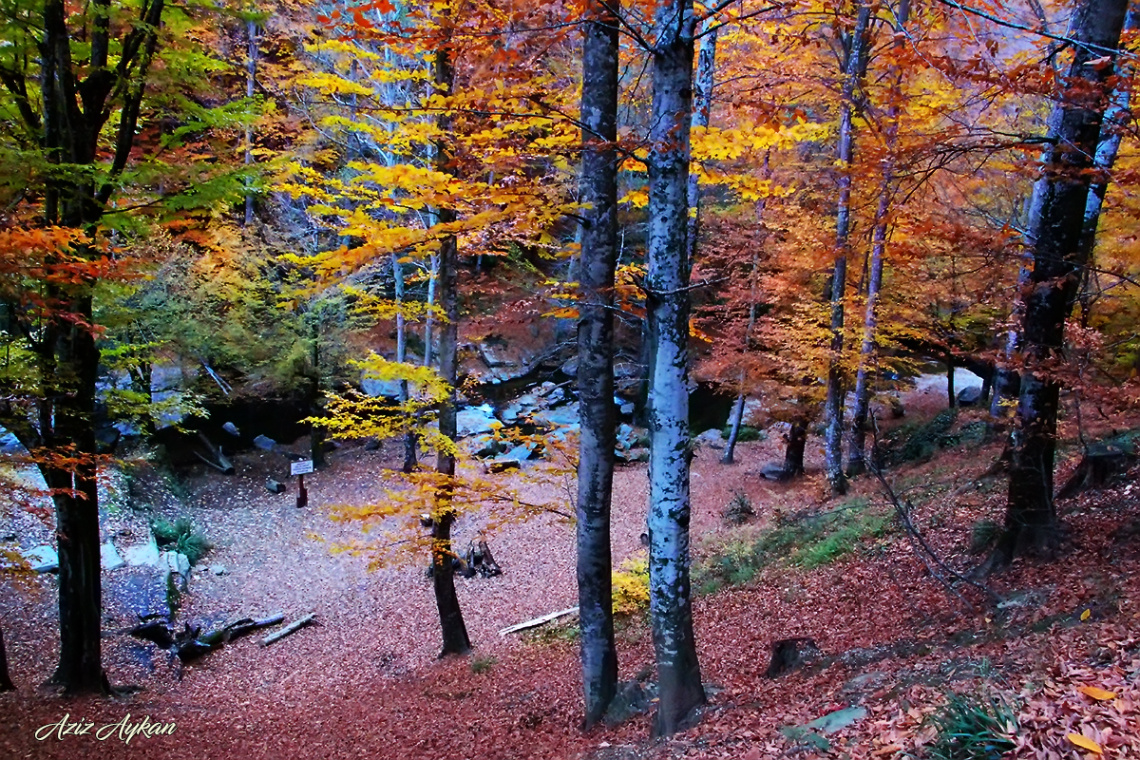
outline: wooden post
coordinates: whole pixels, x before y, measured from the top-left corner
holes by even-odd
[[[299,474],[299,491],[296,502],[296,507],[301,508],[307,506],[308,500],[307,491],[304,482],[304,474]]]

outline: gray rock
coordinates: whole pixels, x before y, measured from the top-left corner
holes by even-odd
[[[126,563],[110,540],[102,544],[100,548],[101,566],[104,571],[112,571],[124,566]]]
[[[957,401],[960,406],[975,406],[982,400],[982,388],[979,386],[970,386],[960,390],[957,394]]]
[[[224,565],[218,564],[214,564],[209,567],[209,571],[214,575],[219,576],[223,576],[229,573],[228,569]]]
[[[829,713],[806,724],[802,727],[809,730],[817,730],[826,735],[835,733],[867,717],[868,713],[866,709],[860,706],[853,706]]]
[[[624,416],[630,416],[634,414],[635,410],[635,404],[632,402],[627,402],[621,403],[618,406],[619,413]]]
[[[492,434],[488,433],[482,433],[471,437],[465,442],[465,447],[472,452],[474,457],[483,459],[497,456],[507,449],[507,444],[502,441],[496,440]]]
[[[723,449],[725,445],[725,441],[722,432],[718,429],[709,429],[695,437],[696,442],[703,446],[706,446],[713,449]]]
[[[164,577],[171,577],[182,591],[187,591],[190,572],[190,564],[187,556],[179,552],[171,551],[161,553],[159,567],[163,569]]]
[[[103,602],[106,613],[128,624],[137,624],[140,620],[150,618],[171,619],[171,613],[167,597],[166,575],[148,567],[128,567],[121,572],[107,576],[103,586]]]
[[[227,433],[235,437],[240,437],[240,431],[234,423],[228,421],[222,425],[222,429]]]
[[[253,443],[257,448],[268,451],[273,451],[277,445],[276,441],[264,435],[260,434],[254,438]]]
[[[124,548],[122,553],[124,559],[128,565],[135,566],[158,566],[160,558],[160,553],[153,535],[151,535],[147,543],[139,544]]]
[[[361,389],[364,394],[373,397],[398,398],[400,393],[400,382],[397,380],[380,380],[366,376],[362,376],[360,383]]]
[[[20,552],[33,570],[40,573],[53,572],[58,571],[59,565],[58,555],[55,549],[49,545],[43,545],[24,551]]]
[[[779,481],[787,480],[787,475],[783,463],[773,462],[769,462],[762,466],[760,472],[760,476],[768,480]]]
[[[516,446],[508,451],[499,458],[503,459],[519,461],[520,462],[536,458],[537,444],[531,443],[524,443]]]
[[[560,366],[560,371],[568,377],[576,377],[579,361],[577,355],[573,356]]]
[[[580,421],[577,407],[573,405],[569,405],[554,409],[549,409],[540,411],[533,415],[536,422],[553,427],[564,427],[578,429],[580,425]]]
[[[462,438],[483,433],[490,433],[493,429],[492,423],[496,422],[493,409],[488,403],[475,407],[465,407],[457,412],[457,437]]]

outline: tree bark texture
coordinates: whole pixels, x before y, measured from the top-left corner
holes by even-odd
[[[710,19],[708,23],[712,29],[703,37],[700,47],[696,80],[696,89],[693,102],[692,128],[707,129],[710,123],[712,95],[715,84],[715,59],[717,40],[716,19]],[[700,189],[698,177],[691,171],[687,180],[687,195],[689,210],[687,236],[687,255],[691,266],[696,257],[698,245],[700,225]]]
[[[855,110],[855,93],[865,53],[871,6],[862,4],[858,8],[855,26],[851,36],[844,67],[840,111],[838,149],[839,171],[836,228],[835,262],[831,280],[831,324],[832,340],[829,360],[825,406],[825,473],[833,495],[844,494],[848,488],[843,470],[842,446],[844,427],[845,372],[843,366],[844,328],[844,306],[846,290],[851,208],[851,166],[854,150],[853,118]]]
[[[1025,361],[1012,440],[1010,473],[1005,528],[988,563],[995,569],[1019,554],[1050,554],[1057,540],[1057,521],[1053,493],[1053,473],[1060,385],[1044,371],[1044,364],[1059,356],[1064,346],[1064,324],[1073,307],[1088,253],[1080,245],[1089,191],[1089,178],[1107,104],[1106,83],[1114,68],[1102,59],[1118,46],[1128,4],[1126,0],[1083,0],[1076,9],[1070,29],[1075,51],[1063,94],[1051,113],[1049,135],[1053,142],[1044,155],[1042,173],[1035,186],[1030,208],[1027,242],[1033,254],[1033,266],[1025,292],[1022,338]]]
[[[589,728],[602,719],[617,690],[618,670],[612,606],[612,571],[610,517],[614,462],[616,416],[614,406],[613,341],[614,284],[617,250],[617,179],[616,122],[619,93],[618,66],[618,21],[607,3],[591,2],[590,19],[585,29],[581,107],[583,152],[579,199],[587,206],[581,232],[577,386],[579,394],[581,428],[576,509],[577,531],[577,570],[581,658],[585,704],[584,726]]]
[[[655,20],[657,39],[653,54],[652,123],[648,161],[649,197],[646,298],[652,348],[651,373],[647,407],[651,443],[650,468],[649,542],[650,603],[660,699],[654,722],[654,734],[662,737],[683,729],[693,718],[696,708],[706,701],[695,645],[690,588],[690,457],[688,363],[690,266],[687,257],[687,185],[689,161],[694,39],[692,0],[668,0],[657,5]]]
[[[456,457],[449,450],[437,450],[437,472],[445,481],[437,490],[432,530],[433,582],[443,641],[441,655],[465,654],[471,647],[455,588],[451,531],[455,518],[453,499],[453,483],[456,472]],[[438,271],[438,297],[444,318],[439,331],[439,357],[440,375],[450,388],[448,398],[439,405],[439,433],[453,441],[457,439],[458,320],[459,316],[457,284],[458,253],[456,236],[447,233],[440,241]],[[434,55],[434,79],[437,93],[446,97],[451,94],[454,82],[454,70],[450,51],[445,40]],[[436,144],[435,162],[437,172],[452,173],[449,148],[444,137]],[[457,219],[454,210],[442,208],[437,212],[437,223],[441,225],[451,224]],[[439,117],[440,134],[448,136],[451,126],[451,118],[445,114]]]
[[[3,632],[0,628],[0,692],[15,690],[15,687],[10,676],[8,661],[3,636]]]
[[[889,74],[892,85],[887,113],[884,140],[887,153],[884,164],[878,200],[875,213],[864,316],[863,333],[855,389],[855,405],[848,451],[847,476],[853,477],[866,472],[865,450],[871,399],[870,381],[875,355],[875,341],[877,330],[877,306],[881,289],[889,222],[890,206],[896,183],[894,176],[897,158],[899,106],[901,98],[902,73],[897,63],[892,63]],[[895,14],[895,54],[899,53],[906,44],[904,33],[910,10],[910,0],[902,0]]]

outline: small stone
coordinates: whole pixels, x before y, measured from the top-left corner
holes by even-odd
[[[273,451],[277,445],[276,441],[264,435],[259,435],[254,438],[253,443],[257,448],[268,451]]]
[[[218,576],[223,576],[229,573],[228,569],[223,565],[219,564],[215,564],[210,566],[209,570],[213,575]]]
[[[234,437],[240,437],[240,431],[234,423],[228,421],[222,425],[222,430]]]

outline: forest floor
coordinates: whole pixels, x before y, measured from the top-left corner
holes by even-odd
[[[238,456],[236,477],[195,471],[176,496],[161,476],[138,477],[133,488],[151,493],[152,510],[166,515],[187,514],[215,545],[181,601],[180,623],[284,612],[289,620],[314,611],[319,623],[265,648],[249,635],[178,671],[163,654],[108,627],[103,646],[112,682],[143,687],[117,699],[63,698],[42,687],[56,659],[54,578],[41,577],[32,591],[5,589],[0,614],[17,691],[0,695],[0,756],[16,758],[124,757],[248,760],[299,758],[577,758],[631,760],[646,758],[919,757],[937,735],[932,719],[952,691],[1005,699],[1017,719],[1012,758],[1140,757],[1140,516],[1132,478],[1059,504],[1069,534],[1058,561],[1021,563],[986,582],[1001,603],[965,583],[948,590],[931,572],[908,534],[887,519],[892,513],[882,488],[868,476],[855,482],[848,498],[826,501],[815,438],[811,439],[806,477],[788,485],[761,479],[762,465],[782,459],[783,442],[774,436],[739,446],[735,465],[721,465],[718,450],[699,449],[693,464],[692,493],[698,597],[693,605],[699,654],[710,702],[697,726],[666,741],[650,741],[647,714],[585,733],[579,729],[581,703],[576,640],[567,626],[502,637],[500,628],[576,604],[573,527],[554,514],[507,526],[489,538],[502,576],[456,580],[474,650],[470,657],[435,660],[440,640],[430,585],[422,565],[369,570],[362,558],[329,549],[360,534],[357,526],[331,521],[322,506],[371,503],[384,496],[379,470],[395,463],[395,449],[348,445],[333,453],[328,467],[307,478],[311,505],[295,508],[293,492],[271,496],[262,483],[288,466],[280,455],[257,451]],[[962,571],[979,564],[969,553],[972,525],[983,519],[1001,520],[1006,479],[990,472],[1002,444],[993,442],[945,449],[925,463],[901,465],[887,474],[893,489],[913,507],[913,523],[943,562]],[[848,541],[812,568],[793,554],[781,561],[749,566],[750,548],[771,529],[794,524],[805,512],[878,513],[889,527]],[[622,465],[615,477],[613,543],[617,562],[639,551],[647,506],[646,466]],[[618,626],[621,679],[645,679],[652,670],[652,644],[647,620],[635,615]],[[822,652],[822,661],[777,679],[765,677],[774,640],[810,636]],[[127,717],[142,720],[176,725],[173,735],[98,738],[95,733]],[[826,736],[793,728],[845,707],[863,707],[854,723]],[[908,418],[931,416],[946,403],[936,383],[906,397]],[[93,724],[89,733],[37,740],[36,731],[66,716]],[[743,527],[726,526],[721,513],[739,491],[758,513]],[[150,515],[125,511],[119,535],[128,536]],[[1075,466],[1078,453],[1068,446],[1057,482]],[[476,537],[476,524],[459,524],[458,545]]]

